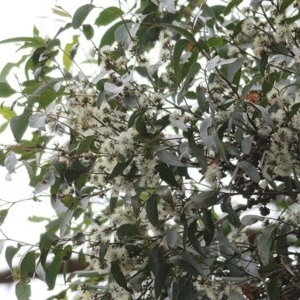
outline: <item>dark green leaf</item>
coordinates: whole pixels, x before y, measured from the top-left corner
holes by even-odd
[[[21,280],[16,284],[15,291],[15,293],[17,297],[18,300],[30,300],[31,298],[31,287],[28,282]]]
[[[43,268],[47,267],[46,266],[46,262],[48,254],[52,247],[53,246],[55,246],[59,240],[59,237],[54,234],[55,233],[50,232],[46,232],[41,235],[39,244],[39,248],[41,252],[41,256],[40,257]]]
[[[15,90],[11,88],[9,84],[5,82],[0,82],[0,97],[4,98],[8,97],[12,95],[17,92]]]
[[[126,161],[124,162],[119,162],[117,163],[112,171],[113,172],[109,175],[108,179],[112,179],[118,176],[123,173],[124,170],[129,166],[133,159],[133,156],[131,157]]]
[[[157,204],[158,198],[156,194],[152,194],[148,200],[147,199],[146,206],[146,210],[148,218],[151,223],[154,227],[159,227],[158,213]]]
[[[125,24],[129,24],[134,22],[131,20],[122,20],[124,21],[120,21],[110,27],[103,35],[101,39],[99,47],[101,48],[102,47],[106,45],[112,45],[115,41],[115,33],[116,31],[119,27],[124,25]]]
[[[0,226],[3,224],[6,217],[8,213],[8,210],[0,210]]]
[[[194,78],[199,72],[201,68],[200,64],[196,62],[197,63],[192,64],[189,69],[182,87],[179,92],[177,96],[177,104],[180,104],[183,100],[183,99],[189,88],[191,83]]]
[[[78,160],[76,160],[66,169],[65,176],[66,180],[70,183],[76,180],[80,177],[80,175],[84,174],[90,169],[91,165],[87,165],[82,163]]]
[[[188,144],[191,152],[197,160],[198,161],[198,165],[204,170],[206,169],[207,165],[206,159],[204,153],[204,149],[203,145],[197,145],[194,138],[192,131],[191,134],[188,135]]]
[[[198,221],[197,219],[195,220],[189,224],[188,229],[187,235],[189,240],[189,241],[193,247],[198,253],[203,254],[202,248],[199,241],[197,236],[196,236],[198,233]]]
[[[111,273],[113,277],[119,286],[120,286],[126,290],[130,292],[131,290],[127,285],[127,281],[122,271],[118,261],[113,261],[111,264]]]
[[[259,221],[264,221],[265,218],[263,216],[257,215],[246,215],[241,218],[241,222],[243,226],[248,226],[254,224]]]
[[[170,166],[185,167],[189,166],[189,164],[183,163],[172,153],[165,150],[161,150],[156,152],[157,156],[160,160],[161,161],[165,163]]]
[[[189,44],[190,43],[189,41],[185,39],[178,40],[174,47],[173,58],[173,63],[174,73],[176,80],[176,81],[178,85],[181,81],[181,73],[180,69],[181,57],[183,52]]]
[[[280,298],[279,288],[280,284],[278,280],[278,277],[275,276],[271,278],[266,284],[269,299],[275,300],[279,300],[283,298],[281,296]]]
[[[268,64],[268,60],[269,56],[267,54],[263,54],[260,60],[259,61],[260,72],[261,76],[264,76],[266,68]]]
[[[221,202],[221,207],[222,211],[228,213],[228,220],[235,228],[239,228],[242,225],[240,220],[237,214],[234,209],[233,209],[231,204],[230,201],[224,200],[222,204]]]
[[[118,18],[123,14],[123,12],[120,8],[112,6],[105,9],[101,12],[95,21],[95,24],[98,26],[108,25],[109,24]]]
[[[204,209],[202,213],[202,218],[205,228],[204,235],[204,239],[206,243],[206,245],[209,245],[213,240],[214,236],[215,226],[211,210]]]
[[[169,272],[169,268],[166,266],[162,265],[159,269],[155,277],[154,282],[154,290],[156,299],[160,299],[159,298],[166,284],[167,279]]]
[[[163,163],[159,163],[156,167],[157,171],[158,170],[160,178],[172,186],[177,186],[178,184],[172,171],[167,165],[168,164]]]
[[[62,260],[63,252],[62,245],[60,245],[53,250],[54,257],[52,261],[47,265],[45,269],[46,277],[45,279],[49,290],[52,290],[55,286],[56,279],[60,269]]]
[[[95,138],[93,137],[95,136],[88,136],[86,137],[78,144],[76,152],[78,153],[76,154],[81,154],[87,151],[88,151],[88,150],[93,143]]]
[[[264,228],[258,238],[257,245],[257,249],[261,260],[263,264],[264,265],[268,265],[270,260],[271,254],[271,247],[273,243],[273,240],[275,236],[277,227],[276,228],[276,224],[273,224],[269,226]]]
[[[193,207],[198,209],[207,208],[216,204],[219,202],[219,198],[218,197],[219,192],[218,190],[214,190],[212,191],[204,191],[192,196],[190,201],[191,201],[192,208]]]
[[[242,3],[242,0],[233,0],[231,1],[230,1],[228,5],[226,7],[223,12],[225,16],[229,14],[232,10],[233,8],[238,6],[238,5]]]
[[[35,263],[36,255],[35,251],[28,251],[20,260],[20,266],[21,278],[26,281],[28,278],[32,277],[35,272]]]
[[[74,15],[72,19],[72,26],[74,29],[78,29],[81,26],[88,15],[92,10],[95,6],[91,4],[86,4],[80,7],[76,10]]]
[[[262,116],[266,124],[270,126],[274,131],[275,127],[275,126],[271,117],[270,114],[267,109],[259,105],[253,104],[251,105],[255,106],[262,114]]]
[[[281,0],[279,11],[284,14],[286,9],[295,2],[293,1],[295,0],[283,0],[282,2]]]
[[[169,29],[174,32],[179,34],[183,37],[185,38],[190,42],[194,44],[196,44],[196,41],[193,34],[185,29],[179,26],[174,25],[172,24],[164,23],[160,23],[159,26],[168,28]]]
[[[132,224],[122,224],[117,230],[117,236],[119,240],[123,241],[129,239],[135,239],[140,237],[141,235],[141,234],[138,229],[136,225]]]
[[[246,161],[240,161],[238,164],[238,165],[247,175],[251,180],[257,183],[260,181],[260,175],[257,169],[250,163]]]
[[[6,249],[5,253],[5,257],[9,267],[10,267],[11,271],[13,269],[12,265],[12,261],[14,257],[17,253],[21,247],[21,246],[19,243],[17,247],[12,246],[8,246]]]
[[[94,31],[93,27],[89,24],[84,24],[83,27],[83,33],[85,36],[87,40],[91,40],[92,39],[94,35]]]

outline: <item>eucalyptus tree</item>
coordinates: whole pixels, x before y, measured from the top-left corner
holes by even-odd
[[[16,144],[1,146],[1,163],[7,170],[8,179],[20,164],[26,167],[34,193],[33,201],[44,201],[47,194],[56,210],[56,218],[49,220],[38,242],[27,249],[15,267],[11,262],[24,247],[21,242],[5,249],[6,259],[16,282],[16,293],[19,299],[30,298],[30,279],[34,274],[53,289],[62,266],[66,286],[59,297],[82,299],[293,299],[299,295],[299,197],[300,93],[299,84],[300,64],[299,3],[289,0],[253,1],[249,4],[239,0],[214,4],[202,1],[143,0],[139,1],[120,1],[115,6],[103,7],[100,0],[80,6],[72,16],[61,7],[55,7],[54,12],[66,20],[55,36],[41,37],[37,28],[32,37],[19,37],[1,41],[18,43],[23,55],[20,61],[7,64],[1,72],[0,95],[3,99],[0,113],[7,121],[0,130],[10,127]],[[83,268],[69,273],[66,266],[75,257]],[[17,68],[24,79],[17,81],[8,76]],[[2,206],[0,221],[4,223],[10,207]]]

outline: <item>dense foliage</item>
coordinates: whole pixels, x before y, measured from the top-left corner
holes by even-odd
[[[141,0],[116,2],[116,6],[102,7],[102,1],[93,1],[78,8],[72,17],[59,6],[53,12],[65,18],[66,23],[54,37],[41,37],[36,27],[32,37],[11,38],[0,43],[17,42],[23,55],[20,61],[7,64],[1,73],[0,96],[3,100],[0,112],[8,121],[0,127],[2,131],[9,125],[16,142],[1,148],[1,163],[7,170],[7,180],[21,163],[26,167],[34,193],[33,201],[45,201],[45,194],[49,195],[58,217],[49,221],[39,241],[22,255],[17,267],[12,264],[23,243],[5,248],[5,257],[17,282],[16,291],[19,299],[30,298],[30,278],[35,274],[52,289],[63,264],[66,288],[57,299],[180,299],[296,299],[300,293],[299,251],[300,131],[300,59],[299,2],[287,0],[253,1],[249,4],[240,0],[215,4],[198,1]],[[66,265],[73,256],[80,261],[83,270],[68,274]],[[8,76],[18,65],[24,79],[14,82]],[[0,221],[4,222],[10,208],[1,206]]]

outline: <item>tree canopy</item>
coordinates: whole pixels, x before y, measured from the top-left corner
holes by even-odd
[[[16,284],[17,299],[30,299],[30,281],[33,276],[45,281],[49,290],[54,289],[58,274],[63,273],[66,288],[55,299],[296,299],[300,293],[299,253],[300,187],[300,47],[300,2],[288,0],[223,1],[217,4],[212,1],[157,0],[117,1],[104,8],[101,0],[81,5],[72,16],[59,5],[52,10],[66,21],[54,36],[42,37],[36,27],[31,37],[14,37],[0,42],[17,44],[21,60],[7,63],[0,73],[1,114],[6,120],[0,131],[11,130],[16,143],[0,147],[0,163],[7,171],[6,179],[13,180],[19,165],[25,165],[34,194],[30,201],[51,201],[56,214],[47,224],[37,243],[29,247],[21,242],[5,247],[5,257]],[[1,206],[0,224],[4,223],[12,204],[4,202]],[[67,266],[71,259],[77,260],[80,268],[69,273]],[[12,264],[21,252],[17,265]],[[19,77],[9,77],[17,71]],[[2,248],[8,239],[0,241]]]

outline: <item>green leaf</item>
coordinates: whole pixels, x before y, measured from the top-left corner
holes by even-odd
[[[202,248],[199,241],[199,238],[197,237],[198,233],[198,228],[197,223],[198,225],[198,221],[197,219],[193,221],[192,221],[189,225],[187,233],[187,236],[192,246],[198,253],[203,254]]]
[[[281,1],[281,3],[279,9],[280,13],[284,13],[287,8],[294,3],[294,0],[285,0]]]
[[[79,35],[74,35],[72,41],[72,42],[66,44],[63,53],[63,64],[66,71],[69,71],[73,63],[73,60],[76,54],[76,53],[78,46]]]
[[[276,224],[273,224],[269,226],[264,228],[258,238],[257,245],[257,249],[261,260],[263,265],[268,265],[270,260],[271,254],[271,247],[273,243],[273,240],[275,236],[277,227],[276,228]]]
[[[130,239],[135,239],[140,238],[141,234],[138,229],[136,225],[132,224],[122,224],[117,230],[117,236],[120,241],[122,241]]]
[[[282,284],[278,281],[278,277],[277,276],[273,276],[275,277],[269,278],[271,279],[266,282],[267,292],[268,290],[268,295],[269,299],[275,300],[279,300],[283,298],[280,297],[279,289],[278,287]]]
[[[55,233],[50,232],[46,232],[41,235],[39,244],[39,248],[41,252],[40,259],[41,259],[41,263],[44,269],[45,269],[46,265],[46,262],[48,254],[52,247],[53,246],[55,246],[59,240],[59,237],[54,234]]]
[[[3,249],[6,241],[8,241],[6,239],[2,239],[1,241],[0,239],[0,256],[1,254]]]
[[[204,209],[202,213],[202,218],[205,228],[204,234],[203,234],[206,245],[208,245],[213,241],[215,229],[215,226],[211,210]]]
[[[20,260],[20,266],[21,278],[22,280],[26,280],[31,277],[32,277],[35,272],[35,263],[36,255],[35,251],[28,251]]]
[[[81,26],[88,15],[93,9],[95,6],[91,4],[86,4],[80,7],[76,10],[74,15],[72,19],[72,26],[74,29],[78,29]]]
[[[10,267],[11,271],[13,269],[12,265],[12,261],[14,257],[17,253],[21,247],[20,243],[19,245],[18,243],[17,247],[12,246],[8,246],[6,249],[5,253],[5,257],[9,267]]]
[[[83,27],[83,33],[87,40],[91,40],[92,39],[94,35],[94,31],[93,27],[89,24],[84,24]]]
[[[0,210],[0,227],[4,222],[6,217],[7,217],[8,212],[7,208],[6,210]]]
[[[275,126],[271,117],[270,114],[267,109],[259,105],[258,105],[251,103],[254,106],[262,113],[262,116],[266,124],[270,126],[274,131],[275,127]]]
[[[179,26],[173,25],[174,24],[163,23],[159,23],[158,26],[165,27],[169,29],[174,32],[179,34],[194,44],[196,44],[196,41],[193,34],[185,29]]]
[[[188,73],[185,79],[184,83],[177,96],[177,103],[178,105],[182,102],[184,97],[187,92],[192,80],[199,72],[201,68],[200,64],[196,62],[190,66]]]
[[[23,113],[19,116],[13,116],[10,122],[10,127],[12,131],[14,137],[17,142],[21,142],[20,141],[28,126],[29,121],[29,117],[30,117],[32,113],[31,109],[27,108],[25,108]]]
[[[172,186],[178,186],[178,184],[174,175],[171,169],[171,168],[168,167],[167,164],[163,163],[159,163],[156,167],[157,171],[158,170],[160,178]]]
[[[207,266],[203,264],[199,264],[191,254],[185,253],[186,254],[178,255],[174,256],[170,258],[170,262],[174,264],[185,271],[192,275],[197,276],[201,275],[201,276],[205,273],[206,275],[205,269],[207,269]]]
[[[265,73],[265,70],[268,64],[268,60],[269,56],[267,54],[263,54],[260,60],[259,61],[259,67],[261,76],[263,77]]]
[[[243,226],[247,226],[257,223],[259,221],[264,221],[265,217],[258,215],[246,215],[241,218],[241,222]]]
[[[151,136],[148,132],[146,125],[144,116],[140,116],[136,119],[135,123],[135,127],[139,134],[140,134],[145,137],[149,137]]]
[[[189,164],[183,163],[172,153],[165,150],[160,150],[156,152],[157,156],[160,160],[168,165],[172,166],[181,167],[185,167],[189,166]]]
[[[122,271],[118,261],[113,261],[111,264],[111,273],[113,277],[119,286],[120,286],[126,290],[130,292],[131,290],[127,285],[127,281]]]
[[[190,202],[193,207],[198,209],[207,208],[216,204],[219,202],[219,198],[218,197],[219,192],[218,190],[215,190],[211,191],[205,191],[198,193],[200,194],[194,195],[192,196]]]
[[[105,9],[101,12],[95,21],[95,24],[98,26],[102,26],[110,24],[112,22],[118,18],[123,14],[123,12],[120,8],[113,6]]]
[[[154,227],[159,227],[158,212],[157,205],[158,197],[156,194],[152,194],[148,200],[147,199],[146,206],[146,212],[149,220]]]
[[[118,176],[123,173],[124,170],[129,166],[133,159],[133,156],[131,157],[126,161],[124,162],[119,162],[117,163],[112,171],[113,172],[109,175],[108,179],[112,179]]]
[[[0,76],[0,81],[2,82],[6,81],[6,79],[8,75],[13,67],[20,67],[20,66],[28,57],[27,55],[23,55],[20,60],[16,62],[12,63],[13,62],[6,63],[6,64],[1,71]]]
[[[181,39],[176,43],[174,47],[173,58],[173,63],[174,73],[176,80],[176,81],[178,85],[181,81],[180,60],[183,52],[189,44],[190,43],[189,41],[185,39]]]
[[[54,257],[52,261],[46,266],[45,271],[46,275],[45,279],[49,290],[52,290],[55,286],[56,279],[60,269],[62,260],[63,252],[62,245],[60,245],[53,250]]]
[[[237,214],[233,208],[230,202],[225,199],[221,205],[221,210],[224,212],[228,213],[228,220],[235,228],[239,228],[242,225],[240,220]]]
[[[250,163],[246,161],[240,161],[238,164],[238,165],[247,175],[251,180],[257,183],[260,181],[260,175],[257,169]]]
[[[193,134],[193,132],[189,132],[188,137],[188,142],[189,148],[194,157],[197,159],[198,163],[199,166],[204,170],[206,169],[207,165],[206,158],[204,154],[204,149],[203,145],[199,144],[196,144]]]
[[[20,280],[16,285],[15,289],[15,293],[17,297],[18,300],[30,300],[31,298],[31,289],[30,285],[22,280]]]
[[[163,265],[159,268],[154,280],[154,290],[156,299],[159,299],[159,297],[161,294],[164,287],[165,287],[169,272],[169,267],[163,264]]]
[[[44,44],[44,40],[42,38],[38,37],[14,37],[16,38],[11,38],[0,41],[0,44],[9,43],[20,43],[18,42],[24,43],[28,43],[29,46],[36,47],[40,46]]]
[[[232,10],[233,8],[238,6],[238,5],[242,3],[243,0],[234,0],[230,1],[228,5],[227,5],[223,11],[223,13],[225,16],[229,14]]]
[[[81,154],[87,151],[93,143],[95,138],[93,137],[95,136],[88,136],[86,137],[78,144],[76,152],[78,153],[76,154]]]
[[[15,93],[17,92],[15,90],[11,88],[9,84],[5,82],[0,82],[0,98],[4,98],[9,97]]]
[[[117,29],[125,24],[130,24],[134,22],[131,20],[122,20],[124,21],[120,21],[110,27],[102,36],[99,47],[100,48],[106,45],[112,45],[115,41],[115,33]]]

